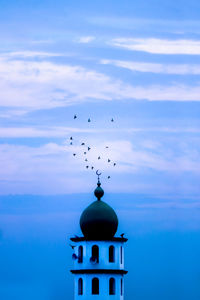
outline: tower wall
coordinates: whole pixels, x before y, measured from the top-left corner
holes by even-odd
[[[75,249],[75,253],[78,257],[79,253],[78,252],[79,246],[83,246],[83,259],[81,263],[79,263],[79,259],[75,260],[74,264],[74,268],[77,269],[124,269],[124,249],[123,242],[115,241],[84,241],[80,242],[77,242],[74,251]],[[99,262],[95,264],[91,263],[90,259],[92,255],[92,247],[96,245],[99,247]],[[109,249],[110,245],[114,247],[114,262],[109,262]]]
[[[123,300],[124,298],[124,275],[114,274],[78,274],[76,275],[75,276],[75,284],[74,299],[77,300],[92,300],[96,299],[101,300]],[[94,277],[99,279],[99,294],[97,295],[93,295],[92,292],[92,280]],[[110,278],[114,278],[115,280],[115,295],[109,295],[109,282]],[[82,295],[78,295],[78,282],[79,278],[83,278],[83,293]],[[122,281],[122,291],[121,288],[121,279]]]

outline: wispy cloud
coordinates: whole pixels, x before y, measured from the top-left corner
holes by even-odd
[[[89,177],[94,175],[92,170],[86,170],[85,157],[81,144],[71,146],[67,143],[59,144],[53,143],[49,143],[38,147],[23,146],[19,145],[6,144],[0,145],[0,181],[11,183],[16,181],[24,183],[29,182],[30,188],[34,188],[36,185],[41,187],[43,182],[64,181],[71,182],[76,179],[84,184],[85,180],[82,175],[85,171]],[[88,162],[89,166],[93,165],[97,169],[101,169],[106,174],[120,174],[120,177],[126,174],[140,174],[142,170],[144,172],[150,170],[156,172],[165,172],[168,174],[180,174],[184,172],[199,174],[200,170],[200,154],[198,149],[192,149],[188,146],[182,148],[178,154],[171,148],[161,143],[157,143],[154,146],[152,140],[145,144],[132,143],[126,140],[106,141],[102,142],[92,139],[90,141],[93,146],[87,155]],[[77,187],[75,183],[70,189],[77,192]],[[107,153],[105,150],[105,145],[110,145]],[[112,166],[113,162],[117,162],[117,167]],[[101,155],[101,160],[97,160],[98,155]],[[78,153],[74,159],[73,152]],[[112,159],[109,166],[108,158]],[[89,183],[86,183],[87,188]]]
[[[155,54],[171,54],[198,55],[200,55],[200,41],[198,40],[170,40],[151,38],[142,39],[134,38],[116,38],[111,41],[111,45],[129,50],[134,51],[141,51],[150,53]]]
[[[103,64],[108,64],[127,69],[132,71],[143,72],[147,72],[159,74],[169,74],[186,75],[190,74],[195,75],[199,75],[200,73],[200,65],[196,64],[163,64],[142,62],[132,61],[112,60],[103,59],[101,62]]]
[[[83,102],[100,101],[102,100],[106,101],[130,99],[157,101],[200,101],[200,86],[175,85],[171,86],[153,85],[147,86],[141,85],[127,84],[122,81],[91,69],[87,69],[79,65],[73,66],[65,64],[58,64],[47,61],[40,61],[40,62],[0,57],[0,106],[9,109],[23,112],[42,109],[51,109],[56,107],[60,107],[72,105]]]
[[[77,134],[86,133],[89,135],[103,134],[108,133],[106,134],[113,133],[124,134],[124,133],[132,135],[132,133],[147,133],[149,132],[178,134],[181,133],[189,133],[200,134],[200,128],[194,127],[143,127],[145,128],[139,127],[134,127],[136,128],[131,127],[127,128],[128,127],[116,128],[97,128],[99,129],[91,128],[74,127],[48,126],[43,127],[0,127],[0,138],[21,138],[25,137],[34,138],[40,137],[47,138],[55,138],[53,137],[61,138],[65,138],[68,134],[79,133]],[[149,143],[148,146],[149,148]]]
[[[78,41],[80,43],[86,44],[91,42],[95,40],[95,37],[93,36],[83,36],[79,38]]]

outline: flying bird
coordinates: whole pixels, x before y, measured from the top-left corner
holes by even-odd
[[[77,117],[77,115],[74,115],[74,119],[78,118]]]
[[[81,142],[81,145],[85,145],[84,141],[82,144]]]
[[[84,152],[85,156],[87,153],[88,152]]]
[[[89,167],[87,164],[86,168],[88,169]]]
[[[116,163],[114,163],[113,166],[116,166]]]
[[[73,145],[72,141],[71,143],[70,141],[70,145]]]
[[[92,148],[88,147],[88,151],[90,151],[90,149]]]
[[[73,156],[76,156],[76,153],[73,153]]]
[[[92,165],[91,169],[93,170],[94,168]]]
[[[85,161],[88,161],[86,157]]]
[[[73,249],[77,246],[75,245],[73,245],[69,244],[72,249]]]
[[[111,122],[114,122],[114,119],[112,117]]]
[[[108,159],[108,163],[109,162],[112,160]]]
[[[91,122],[91,119],[89,117],[88,122]]]
[[[109,148],[107,145],[105,148]]]
[[[121,237],[123,238],[124,237],[124,233],[120,234]]]
[[[99,155],[98,160],[100,160],[100,156]]]
[[[72,136],[71,138],[70,136],[70,140],[73,140]]]
[[[109,176],[106,178],[110,179],[112,177]]]

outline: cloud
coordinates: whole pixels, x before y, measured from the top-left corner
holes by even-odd
[[[185,75],[189,74],[192,75],[199,75],[200,73],[200,65],[196,64],[165,64],[151,63],[132,61],[111,60],[107,60],[105,59],[100,61],[103,64],[108,64],[127,69],[132,71],[143,72],[148,72],[158,74],[166,74]]]
[[[65,64],[60,64],[47,61],[34,61],[15,59],[0,57],[0,106],[5,109],[2,116],[12,116],[16,110],[16,115],[31,111],[43,109],[50,109],[72,105],[84,102],[107,101],[114,101],[127,99],[157,101],[200,101],[200,87],[196,86],[178,85],[166,86],[158,85],[142,86],[126,84],[122,81],[104,74],[79,66],[73,66]]]
[[[31,138],[40,137],[46,138],[53,137],[66,137],[66,135],[74,133],[95,133],[99,130],[83,128],[63,127],[58,127],[60,126],[56,127],[40,127],[42,128],[36,127],[11,127],[5,128],[1,127],[0,130],[0,138],[14,138],[33,137]]]
[[[83,43],[86,44],[91,42],[95,40],[95,37],[93,36],[82,36],[84,37],[80,37],[78,41],[79,43]]]
[[[76,145],[70,146],[68,142],[60,144],[52,143],[45,144],[37,147],[7,144],[0,145],[0,181],[1,193],[35,193],[63,193],[86,192],[94,182],[94,171],[85,169],[86,164],[82,146],[80,146],[80,140]],[[138,186],[141,184],[140,180],[136,182],[131,182],[131,176],[136,177],[147,172],[150,174],[165,174],[166,178],[173,176],[174,179],[182,174],[192,173],[194,176],[199,176],[200,168],[200,154],[198,145],[192,144],[192,150],[189,144],[181,148],[178,154],[171,145],[171,147],[161,143],[150,141],[143,143],[134,140],[134,145],[129,141],[125,140],[105,141],[101,141],[90,138],[89,143],[92,147],[87,156],[89,166],[94,165],[95,169],[100,169],[103,173],[104,179],[109,173],[112,177],[119,178],[126,178],[122,186],[117,188],[129,191],[138,190]],[[159,186],[159,177],[156,181],[149,179],[148,182],[142,177],[143,191],[145,185],[150,185],[151,189],[155,191],[155,184]],[[169,182],[166,179],[166,184],[162,183],[167,191]],[[109,149],[105,151],[105,145],[109,145]],[[113,167],[113,162],[117,163],[117,167]],[[186,186],[180,189],[182,191],[187,189]],[[115,189],[115,183],[110,189]],[[77,153],[76,158],[71,154]],[[101,160],[96,159],[100,154]],[[111,163],[107,162],[110,157]]]
[[[2,57],[11,58],[29,58],[38,57],[42,58],[47,57],[53,57],[66,56],[66,53],[65,55],[63,54],[49,52],[33,51],[16,51],[18,52],[14,52],[2,53],[1,55]]]
[[[143,39],[133,38],[116,38],[111,41],[111,45],[118,47],[133,51],[141,51],[150,53],[155,54],[173,54],[196,55],[200,55],[200,41],[198,40],[168,40],[152,38]]]
[[[75,133],[81,134],[82,133],[86,133],[91,135],[102,134],[107,133],[105,134],[113,133],[124,134],[141,133],[139,132],[146,133],[150,132],[165,133],[175,133],[173,134],[182,133],[193,133],[200,134],[200,129],[196,127],[143,127],[145,128],[138,127],[132,128],[134,127],[124,128],[105,128],[93,129],[76,127],[48,126],[42,127],[0,127],[0,138],[23,138],[27,137],[34,138],[40,137],[47,138],[51,138],[55,137],[60,138],[65,138],[67,135]]]

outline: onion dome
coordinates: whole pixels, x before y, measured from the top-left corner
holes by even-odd
[[[87,240],[109,240],[113,238],[117,230],[118,224],[118,219],[116,214],[114,210],[107,204],[100,199],[102,198],[104,194],[104,190],[101,188],[101,184],[98,179],[97,187],[94,192],[94,193],[97,198],[97,200],[95,201],[86,208],[83,212],[80,219],[80,225],[82,232],[84,236]]]

